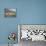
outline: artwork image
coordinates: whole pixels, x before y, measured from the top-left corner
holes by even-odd
[[[4,11],[4,13],[5,17],[10,16],[11,17],[12,16],[16,16],[16,9],[5,8]]]

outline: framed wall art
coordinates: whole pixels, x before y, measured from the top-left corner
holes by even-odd
[[[16,9],[9,8],[5,8],[4,11],[5,18],[6,17],[16,17]]]

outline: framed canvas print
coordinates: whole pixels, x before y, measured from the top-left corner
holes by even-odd
[[[4,11],[5,18],[6,17],[16,17],[16,9],[9,8],[5,8]]]

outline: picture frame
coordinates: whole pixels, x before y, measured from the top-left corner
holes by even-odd
[[[4,8],[4,16],[7,17],[16,17],[16,9],[10,8]]]

